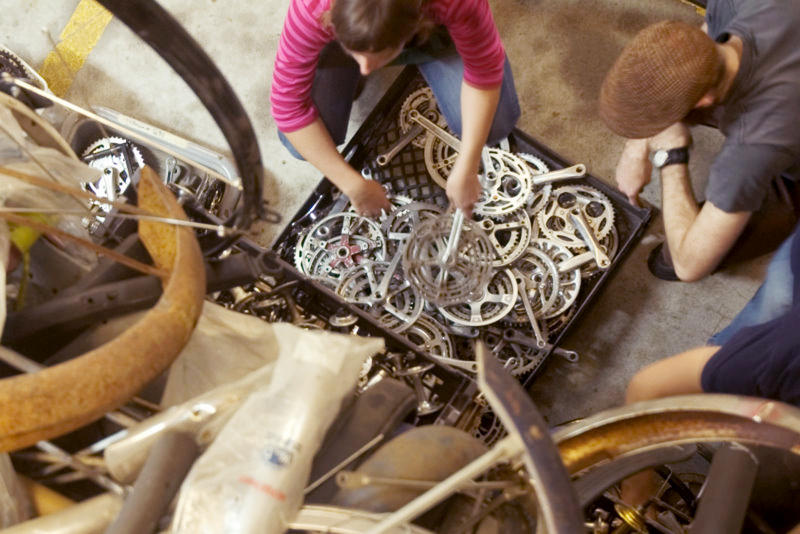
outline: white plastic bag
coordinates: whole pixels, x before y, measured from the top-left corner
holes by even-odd
[[[313,458],[328,428],[338,413],[342,400],[355,386],[366,358],[385,349],[381,338],[366,338],[320,331],[308,331],[289,325],[282,325],[296,329],[293,347],[278,359],[271,382],[251,394],[192,468],[181,489],[171,530],[172,534],[276,534],[285,532],[288,523],[302,504],[303,490],[307,483]]]

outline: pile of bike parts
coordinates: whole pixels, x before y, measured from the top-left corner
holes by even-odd
[[[335,292],[342,300],[363,308],[385,328],[414,342],[434,360],[474,376],[476,370],[472,346],[475,340],[485,340],[508,371],[527,384],[549,355],[556,353],[573,360],[578,356],[557,344],[633,243],[639,238],[651,216],[650,210],[630,207],[618,194],[588,173],[585,164],[567,166],[561,159],[516,130],[505,146],[484,148],[479,178],[483,190],[470,219],[450,212],[444,190],[449,171],[458,153],[460,140],[450,132],[430,90],[412,67],[403,72],[346,150],[349,160],[365,177],[382,183],[394,208],[377,219],[359,216],[345,199],[323,181],[274,246],[299,271]]]

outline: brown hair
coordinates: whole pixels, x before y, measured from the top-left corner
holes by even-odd
[[[638,33],[627,45],[606,76],[601,89],[598,109],[600,116],[609,128],[619,135],[629,138],[643,138],[652,136],[674,123],[684,119],[704,95],[719,83],[724,70],[714,41],[700,29],[687,23],[675,21],[666,21],[651,26]]]
[[[358,52],[376,52],[399,48],[416,35],[421,34],[426,38],[434,26],[433,22],[424,16],[423,7],[428,0],[332,0],[330,15],[330,22],[339,41],[346,49]]]

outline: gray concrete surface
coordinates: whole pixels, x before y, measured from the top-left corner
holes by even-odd
[[[531,389],[532,394],[552,424],[575,418],[621,403],[626,382],[641,365],[702,343],[733,316],[758,287],[768,258],[764,257],[694,284],[662,282],[649,275],[644,264],[649,250],[664,237],[661,222],[658,217],[564,345],[581,353],[577,364],[553,357]],[[627,2],[620,0],[490,0],[513,67],[523,113],[518,127],[573,162],[586,163],[591,173],[613,185],[614,167],[623,143],[596,118],[595,100],[603,75],[627,40],[641,27],[668,17],[699,23],[702,19],[693,6],[674,0]],[[294,160],[278,142],[268,103],[273,58],[288,0],[163,0],[162,4],[198,40],[230,81],[250,116],[256,131],[266,170],[265,197],[288,220],[322,177],[310,165]],[[216,150],[229,153],[221,134],[193,94],[160,58],[114,18],[78,73],[66,98],[82,106],[104,105]],[[0,25],[0,41],[37,69],[53,48],[79,0],[5,0]],[[351,134],[399,71],[388,70],[373,76],[356,105]],[[690,171],[701,179],[720,138],[706,128],[696,132]],[[282,225],[256,224],[260,240],[267,245],[279,234]],[[643,197],[657,207],[661,201],[657,185],[650,185]],[[702,180],[697,179],[696,189],[702,192]]]

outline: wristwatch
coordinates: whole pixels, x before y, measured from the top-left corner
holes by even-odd
[[[660,169],[668,165],[675,164],[686,164],[689,160],[689,147],[687,146],[669,149],[659,149],[652,153],[651,158],[651,162],[655,168]]]

